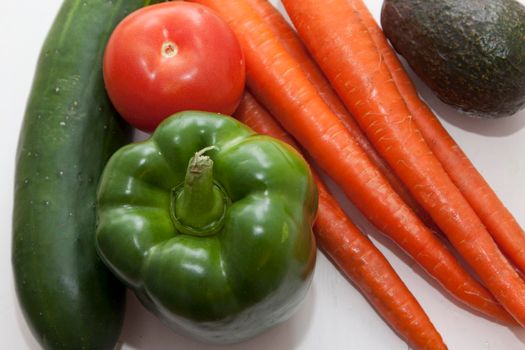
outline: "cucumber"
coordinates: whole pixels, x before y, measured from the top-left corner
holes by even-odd
[[[113,29],[127,14],[143,5],[143,0],[65,0],[48,35],[41,52],[25,114],[18,145],[14,197],[12,259],[16,290],[21,307],[29,327],[44,349],[113,349],[118,338],[123,320],[125,289],[106,269],[97,256],[94,239],[96,225],[95,202],[98,180],[108,158],[119,147],[131,139],[130,129],[120,121],[105,92],[102,73],[102,61],[105,45]]]

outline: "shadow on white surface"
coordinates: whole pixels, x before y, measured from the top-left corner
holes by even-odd
[[[287,321],[252,339],[238,344],[221,346],[202,343],[176,333],[166,326],[155,316],[145,309],[132,292],[128,291],[126,313],[124,326],[120,341],[121,350],[163,350],[170,349],[203,350],[221,349],[238,350],[244,349],[257,350],[269,349],[276,350],[282,350],[299,348],[309,329],[315,301],[315,287],[313,283],[307,295],[296,313]]]
[[[525,329],[518,327],[509,327],[509,329],[513,334],[524,346],[525,349]]]

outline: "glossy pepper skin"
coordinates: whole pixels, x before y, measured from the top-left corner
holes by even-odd
[[[286,319],[293,313],[307,292],[314,270],[316,250],[312,227],[317,207],[317,192],[308,165],[295,150],[275,139],[257,134],[233,118],[205,112],[181,112],[165,120],[148,140],[123,147],[111,158],[104,171],[98,193],[98,224],[96,240],[98,252],[102,259],[117,276],[133,289],[144,305],[173,328],[202,340],[218,343],[233,343],[249,338]]]

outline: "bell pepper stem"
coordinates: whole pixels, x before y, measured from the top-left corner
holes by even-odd
[[[183,186],[179,190],[175,190],[173,207],[172,212],[175,218],[177,229],[183,233],[195,235],[209,235],[214,233],[221,224],[224,216],[226,203],[224,191],[215,183],[213,176],[213,160],[208,156],[204,155],[204,153],[216,147],[212,146],[196,152],[194,156],[190,159]]]

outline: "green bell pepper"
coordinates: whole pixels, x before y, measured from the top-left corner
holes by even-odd
[[[317,191],[308,166],[296,151],[278,140],[257,134],[233,118],[205,112],[183,112],[170,117],[160,125],[149,140],[125,146],[114,154],[104,170],[98,193],[98,224],[96,242],[99,255],[112,271],[134,291],[144,305],[173,328],[203,340],[220,343],[233,343],[249,338],[286,319],[293,313],[307,292],[314,270],[316,250],[312,227],[317,207]]]

